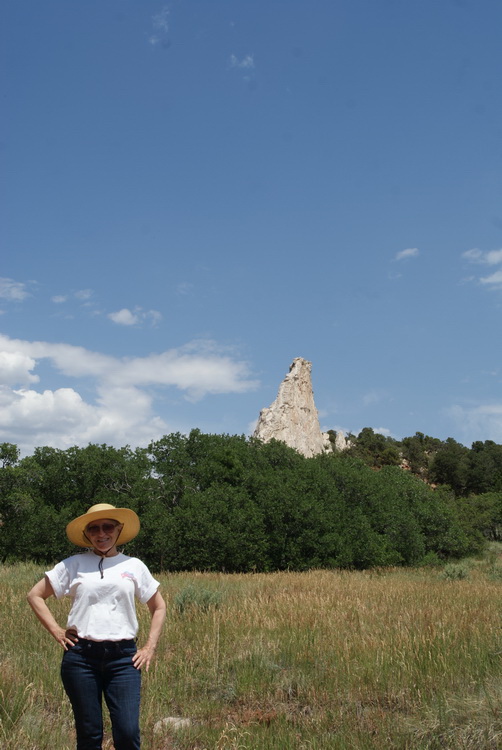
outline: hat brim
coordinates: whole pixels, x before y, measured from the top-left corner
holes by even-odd
[[[140,522],[136,513],[130,509],[124,508],[110,508],[86,513],[70,522],[65,529],[69,540],[74,544],[81,547],[92,547],[93,545],[85,535],[84,532],[89,523],[103,519],[109,519],[118,521],[123,526],[117,542],[120,546],[136,537],[140,529]]]

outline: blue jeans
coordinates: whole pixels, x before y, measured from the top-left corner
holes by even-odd
[[[77,643],[64,653],[61,668],[61,676],[64,687],[73,708],[77,735],[77,750],[101,750],[103,735],[102,696],[104,696],[110,714],[115,750],[140,750],[139,716],[141,673],[132,663],[132,657],[136,651],[136,645],[134,640],[95,642],[80,638]]]

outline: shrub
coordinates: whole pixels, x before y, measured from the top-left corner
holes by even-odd
[[[469,566],[465,563],[450,563],[445,566],[441,574],[441,578],[445,580],[463,580],[467,578],[469,574]]]
[[[176,609],[179,614],[184,614],[188,612],[206,612],[210,609],[216,609],[220,606],[222,598],[221,592],[207,589],[190,583],[188,586],[179,591],[175,597],[174,604]]]

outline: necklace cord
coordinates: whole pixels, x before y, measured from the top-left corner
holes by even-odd
[[[113,547],[117,545],[118,539],[123,529],[121,528],[118,535],[114,545],[104,552],[96,549],[93,544],[91,539],[86,535],[85,529],[83,532],[83,536],[89,541],[93,548],[94,552],[100,556],[100,560],[98,566],[100,573],[101,579],[105,578],[104,577],[103,566],[104,559],[108,554]]]

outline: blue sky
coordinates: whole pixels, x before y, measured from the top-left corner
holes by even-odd
[[[250,434],[261,408],[271,404],[294,356],[311,360],[314,394],[322,428],[356,432],[367,426],[399,439],[420,431],[441,439],[502,441],[502,103],[501,2],[495,0],[182,0],[166,3],[143,0],[4,0],[2,7],[2,259],[0,271],[0,441],[16,442],[26,454],[39,444],[63,448],[95,442],[136,447],[173,431]]]

